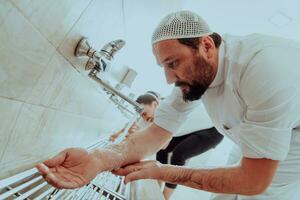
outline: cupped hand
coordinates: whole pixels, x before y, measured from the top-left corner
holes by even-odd
[[[123,167],[113,171],[114,174],[122,176],[125,176],[125,180],[124,181],[126,185],[129,181],[130,182],[141,179],[152,179],[161,180],[162,170],[163,165],[157,161],[153,160],[148,160],[150,161],[143,161]]]
[[[96,176],[101,170],[100,163],[98,159],[93,155],[88,153],[85,149],[79,148],[70,148],[63,151],[54,157],[41,163],[36,165],[36,167],[42,175],[47,182],[53,186],[59,189],[72,189],[81,187],[87,184],[96,177]]]
[[[118,135],[114,134],[112,134],[109,139],[109,141],[114,142],[118,137]]]
[[[134,122],[130,128],[128,130],[128,135],[132,134],[139,130],[140,128],[138,124],[136,123],[138,122]]]

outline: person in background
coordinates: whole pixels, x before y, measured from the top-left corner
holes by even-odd
[[[137,103],[141,104],[144,110],[143,111],[141,115],[141,118],[136,122],[134,122],[128,130],[126,137],[127,137],[138,130],[141,129],[145,128],[150,125],[153,121],[154,112],[157,107],[158,106],[160,101],[160,97],[158,93],[152,91],[148,91],[144,94],[139,96],[136,100]],[[109,140],[113,142],[124,132],[129,124],[130,123],[126,123],[124,127],[120,130],[110,136]]]
[[[199,105],[201,110],[197,110],[201,115],[201,123],[196,125],[189,121],[187,121],[181,129],[173,137],[170,142],[161,149],[156,155],[156,160],[164,164],[169,164],[173,165],[184,166],[187,160],[193,157],[201,154],[213,148],[221,142],[223,138],[223,135],[219,133],[213,125],[204,109],[203,105]],[[147,93],[138,97],[136,101],[144,107],[144,111],[141,116],[142,116],[142,120],[137,123],[136,122],[130,127],[128,131],[128,136],[139,130],[148,127],[153,122],[154,118],[154,114],[156,109],[160,102],[158,94],[149,90]],[[163,194],[166,200],[170,199],[170,198],[178,184],[166,183],[163,189]],[[127,123],[123,129],[111,135],[110,140],[113,141],[125,130],[128,124]],[[170,161],[168,160],[169,154],[171,154]]]

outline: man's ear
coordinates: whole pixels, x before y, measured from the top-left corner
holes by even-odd
[[[152,105],[154,105],[155,109],[159,104],[159,102],[155,101],[154,102],[153,100]]]
[[[199,51],[205,58],[210,59],[212,58],[214,54],[214,49],[217,47],[215,47],[213,39],[209,36],[204,36],[200,38],[199,39]]]

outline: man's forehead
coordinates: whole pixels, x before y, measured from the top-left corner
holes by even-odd
[[[175,39],[171,40],[169,40],[161,41],[153,45],[153,54],[155,55],[156,59],[158,65],[162,64],[162,63],[167,61],[173,59],[173,58],[180,47],[180,43]]]

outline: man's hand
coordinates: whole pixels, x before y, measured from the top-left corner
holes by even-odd
[[[279,161],[276,161],[268,159],[257,159],[243,158],[240,166],[229,167],[227,168],[205,169],[196,169],[180,166],[164,165],[154,161],[146,161],[126,166],[115,171],[112,171],[116,174],[125,176],[125,183],[141,179],[155,179],[174,184],[179,184],[198,189],[216,193],[238,194],[245,195],[255,195],[263,193],[267,188],[271,182],[276,170]]]
[[[125,176],[125,180],[124,181],[126,185],[129,182],[141,179],[153,179],[160,180],[161,176],[161,168],[163,165],[157,161],[151,160],[147,161],[143,161],[130,165],[121,168],[112,172],[117,175]]]
[[[113,142],[118,138],[119,134],[112,134],[109,139],[109,141]]]
[[[101,172],[100,163],[96,157],[88,153],[85,149],[79,148],[70,148],[63,151],[51,159],[47,160],[42,163],[36,165],[36,167],[40,172],[46,181],[53,186],[60,189],[63,188],[68,189],[72,189],[76,188],[81,187],[88,183],[95,178],[98,173]]]
[[[43,163],[36,166],[47,182],[57,188],[62,188],[71,189],[80,187],[88,183],[99,173],[105,171],[111,171],[131,163],[135,163],[144,158],[158,151],[164,143],[171,139],[171,135],[170,133],[154,124],[137,134],[133,134],[132,136],[118,144],[113,144],[109,145],[104,148],[95,149],[89,154],[85,149],[79,148],[70,148],[63,151],[52,159],[48,160]]]
[[[134,122],[131,127],[130,127],[128,131],[128,135],[132,134],[140,129],[140,128],[137,123],[138,122]]]

